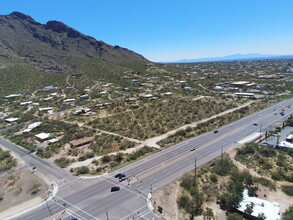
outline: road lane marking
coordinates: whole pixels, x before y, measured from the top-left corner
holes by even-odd
[[[140,179],[143,179],[153,174],[158,172],[167,167],[171,167],[170,166],[191,156],[191,155],[195,152],[191,151],[178,157],[173,160],[170,161],[166,163],[165,164],[164,166],[160,166],[154,169],[149,172],[144,174],[141,177],[140,175]],[[238,127],[231,132],[221,135],[209,142],[200,147],[201,148],[205,148],[203,147],[211,145],[213,144],[225,137],[233,134],[239,131],[242,127]],[[131,181],[130,185],[136,183],[137,181],[138,180],[135,180]]]
[[[86,212],[80,208],[65,200],[57,196],[54,196],[65,203],[70,205],[78,210],[79,210],[84,213],[93,218],[97,220],[99,220],[99,219]]]
[[[148,207],[146,204],[145,206],[143,206],[137,209],[131,213],[126,216],[122,218],[121,219],[121,220],[126,219],[132,215],[135,214],[140,211],[140,210]]]

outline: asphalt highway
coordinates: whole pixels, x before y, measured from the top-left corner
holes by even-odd
[[[99,177],[93,178],[76,179],[66,172],[40,159],[35,159],[35,156],[31,156],[34,160],[33,164],[37,161],[45,167],[40,172],[48,172],[60,181],[60,178],[65,177],[71,180],[65,183],[60,185],[57,195],[51,200],[37,208],[12,219],[26,220],[31,219],[53,219],[56,213],[61,213],[65,211],[66,215],[63,219],[69,219],[71,215],[81,219],[152,219],[160,219],[149,208],[147,202],[147,197],[151,191],[161,187],[194,169],[195,157],[197,166],[202,165],[221,155],[222,150],[226,152],[233,148],[239,146],[238,141],[254,133],[263,133],[275,123],[284,121],[289,115],[293,113],[293,98],[272,106],[268,108],[227,125],[217,129],[218,133],[212,131],[185,141],[120,169],[114,172]],[[121,182],[114,178],[115,174],[120,172],[126,174],[130,181]],[[111,186],[120,186],[120,191],[114,192],[110,192]],[[279,114],[284,108],[285,116]],[[197,149],[193,151],[189,150],[193,147]],[[0,142],[5,147],[7,143]],[[285,107],[291,104],[291,108]]]
[[[8,141],[1,137],[0,138],[0,145],[1,145],[10,150],[21,157],[21,159],[25,162],[26,166],[31,167],[31,168],[35,167],[37,168],[33,171],[37,171],[40,175],[44,176],[50,180],[56,182],[57,184],[61,184],[66,182],[70,182],[78,179],[77,178],[77,177],[72,176],[71,174],[64,170],[58,167],[44,159],[42,159],[36,156],[25,149],[18,146]]]

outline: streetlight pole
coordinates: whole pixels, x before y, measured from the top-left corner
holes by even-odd
[[[262,123],[260,123],[260,135],[259,139],[261,140],[261,135],[262,127]]]

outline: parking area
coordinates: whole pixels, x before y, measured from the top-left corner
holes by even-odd
[[[288,126],[286,127],[279,132],[278,135],[272,135],[265,140],[264,139],[263,143],[267,143],[268,145],[275,146],[277,145],[277,142],[286,141],[286,137],[291,133],[293,133],[293,127],[290,127]]]

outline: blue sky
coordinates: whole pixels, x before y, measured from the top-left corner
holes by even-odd
[[[238,53],[288,54],[293,54],[293,0],[287,0],[87,0],[83,1],[79,0],[0,0],[0,15],[6,15],[15,10],[29,15],[39,22],[44,23],[50,20],[56,20],[61,21],[79,31],[110,44],[125,47],[141,54],[151,61],[173,61],[183,59],[189,59],[205,57],[223,56]]]

